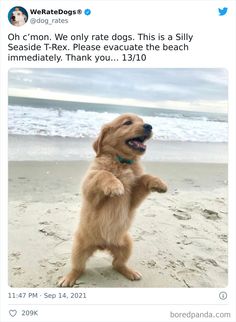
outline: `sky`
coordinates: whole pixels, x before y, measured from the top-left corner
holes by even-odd
[[[9,96],[16,96],[83,102],[137,106],[183,110],[227,113],[228,87],[228,79],[227,70],[215,68],[209,69],[190,68],[184,69],[179,68],[147,69],[103,69],[99,68],[83,69],[54,69],[11,69],[9,72]]]

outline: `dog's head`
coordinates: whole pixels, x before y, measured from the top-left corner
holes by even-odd
[[[152,135],[152,125],[144,123],[142,119],[136,115],[132,114],[123,114],[111,122],[104,125],[99,136],[95,142],[94,141],[93,147],[98,157],[103,154],[120,155],[124,157],[130,158],[134,158],[138,156],[143,154],[146,150],[146,145],[144,144]]]
[[[12,23],[17,26],[21,26],[21,25],[25,24],[25,23],[27,19],[26,15],[18,8],[15,8],[15,11],[12,12],[11,19]]]

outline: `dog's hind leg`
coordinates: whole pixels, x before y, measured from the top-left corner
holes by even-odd
[[[58,286],[65,287],[72,287],[75,283],[77,279],[81,276],[85,269],[85,265],[87,260],[93,253],[97,248],[96,246],[88,245],[85,244],[83,240],[79,235],[75,235],[72,251],[72,256],[71,260],[72,264],[72,270],[65,276],[59,281]]]
[[[112,264],[114,269],[116,270],[127,278],[133,281],[141,279],[142,275],[138,272],[130,268],[126,265],[126,263],[131,254],[132,246],[132,242],[131,238],[127,233],[123,238],[121,244],[119,245],[110,245],[108,249],[112,254],[114,258]]]

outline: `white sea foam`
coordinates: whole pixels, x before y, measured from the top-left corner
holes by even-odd
[[[119,114],[105,112],[101,113],[81,110],[73,111],[58,109],[26,107],[22,106],[9,106],[8,116],[9,134],[28,135],[57,136],[65,137],[90,138],[96,137],[100,130],[101,126],[105,123],[110,121],[115,118]],[[174,141],[210,142],[227,142],[228,132],[228,126],[227,122],[210,121],[206,118],[198,119],[168,117],[162,116],[149,117],[143,117],[146,123],[150,123],[153,127],[153,140]]]

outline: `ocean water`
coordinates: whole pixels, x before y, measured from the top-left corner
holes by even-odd
[[[120,114],[128,112],[140,115],[146,123],[150,123],[153,127],[153,139],[164,141],[199,142],[218,142],[222,143],[227,142],[228,136],[228,124],[227,115],[218,113],[208,113],[161,109],[112,105],[59,101],[51,100],[13,97],[9,97],[8,122],[9,134],[20,135],[35,135],[52,137],[91,138],[95,138],[99,132],[103,124],[110,121]]]

